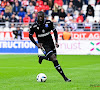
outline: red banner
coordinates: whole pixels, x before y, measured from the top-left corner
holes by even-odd
[[[100,40],[100,32],[71,32],[71,40]],[[12,32],[0,32],[0,40],[14,40],[14,36]],[[23,40],[29,40],[29,33],[27,32],[23,32]],[[58,40],[62,40],[62,36],[63,32],[58,32]],[[51,33],[54,39],[54,37],[53,32],[51,32]],[[36,35],[35,34],[33,36],[36,40]]]
[[[71,32],[71,39],[74,40],[100,40],[100,32]]]
[[[6,32],[0,31],[0,40],[14,40],[14,36],[13,32]],[[29,32],[23,32],[23,40],[29,40]],[[62,40],[62,33],[64,32],[58,32],[58,39],[61,40]],[[36,35],[34,33],[33,37],[36,39]],[[51,33],[54,39],[54,37],[53,32],[51,32]]]

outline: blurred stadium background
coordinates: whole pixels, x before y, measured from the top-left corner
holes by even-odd
[[[99,71],[100,65],[100,32],[100,0],[0,0],[0,89],[3,90],[28,90],[26,89],[32,90],[34,87],[34,90],[57,90],[55,89],[64,90],[99,90],[100,84],[100,80],[98,79],[100,74],[100,69]],[[58,32],[58,42],[60,46],[57,50],[59,62],[60,62],[62,67],[67,75],[71,78],[73,82],[66,85],[62,80],[58,74],[59,73],[55,73],[54,66],[53,68],[52,64],[45,61],[43,63],[41,66],[38,64],[38,60],[37,55],[42,53],[29,39],[29,29],[32,24],[37,20],[37,13],[42,10],[45,14],[45,19],[51,20],[54,24],[54,25]],[[42,84],[36,82],[35,78],[36,78],[37,74],[42,72],[46,74],[48,78],[46,84],[42,83]],[[21,31],[22,29],[22,34],[20,39],[18,39],[14,33],[14,31],[17,31],[18,26]],[[54,39],[53,33],[52,31],[51,33]],[[36,39],[35,33],[33,36]],[[19,54],[27,54],[23,55],[17,55]],[[48,67],[50,70],[50,72],[48,72]],[[30,54],[32,55],[27,55],[28,54]],[[9,55],[4,55],[7,54]],[[61,88],[63,87],[64,89]]]
[[[55,23],[54,24],[54,25],[58,32],[58,36],[60,47],[58,50],[58,54],[73,54],[71,55],[80,54],[85,54],[83,55],[92,54],[99,55],[100,53],[100,8],[100,0],[42,0],[1,0],[0,5],[0,53],[41,53],[40,50],[36,49],[38,48],[32,44],[29,40],[28,36],[29,28],[37,19],[37,12],[42,11],[45,13],[45,19],[48,19]],[[15,41],[17,39],[14,33],[14,31],[17,31],[17,27],[19,27],[22,32],[21,38],[19,40]],[[36,39],[34,33],[33,37]],[[51,31],[52,35],[54,34]],[[31,49],[34,48],[34,50]]]

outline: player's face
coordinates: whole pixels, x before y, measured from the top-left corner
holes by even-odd
[[[43,17],[41,16],[38,17],[40,21],[43,21]]]
[[[38,14],[38,22],[40,22],[40,23],[44,21],[44,13],[40,12]]]
[[[17,30],[20,30],[20,27],[17,27]]]

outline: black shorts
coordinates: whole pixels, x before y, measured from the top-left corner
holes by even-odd
[[[56,54],[56,49],[54,45],[55,44],[49,44],[47,45],[43,44],[43,46],[46,52],[46,57],[48,57],[48,58],[53,54],[57,55]]]

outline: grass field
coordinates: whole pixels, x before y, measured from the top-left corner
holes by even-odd
[[[38,63],[38,59],[37,55],[0,55],[0,90],[100,90],[100,56],[89,55],[85,56],[79,55],[58,55],[58,57],[57,57],[62,68],[65,73],[72,81],[73,82],[65,82],[58,72],[56,70],[51,62],[44,60],[41,65]],[[36,79],[37,74],[39,74],[40,73],[45,73],[47,76],[47,81],[45,82],[37,82]]]

